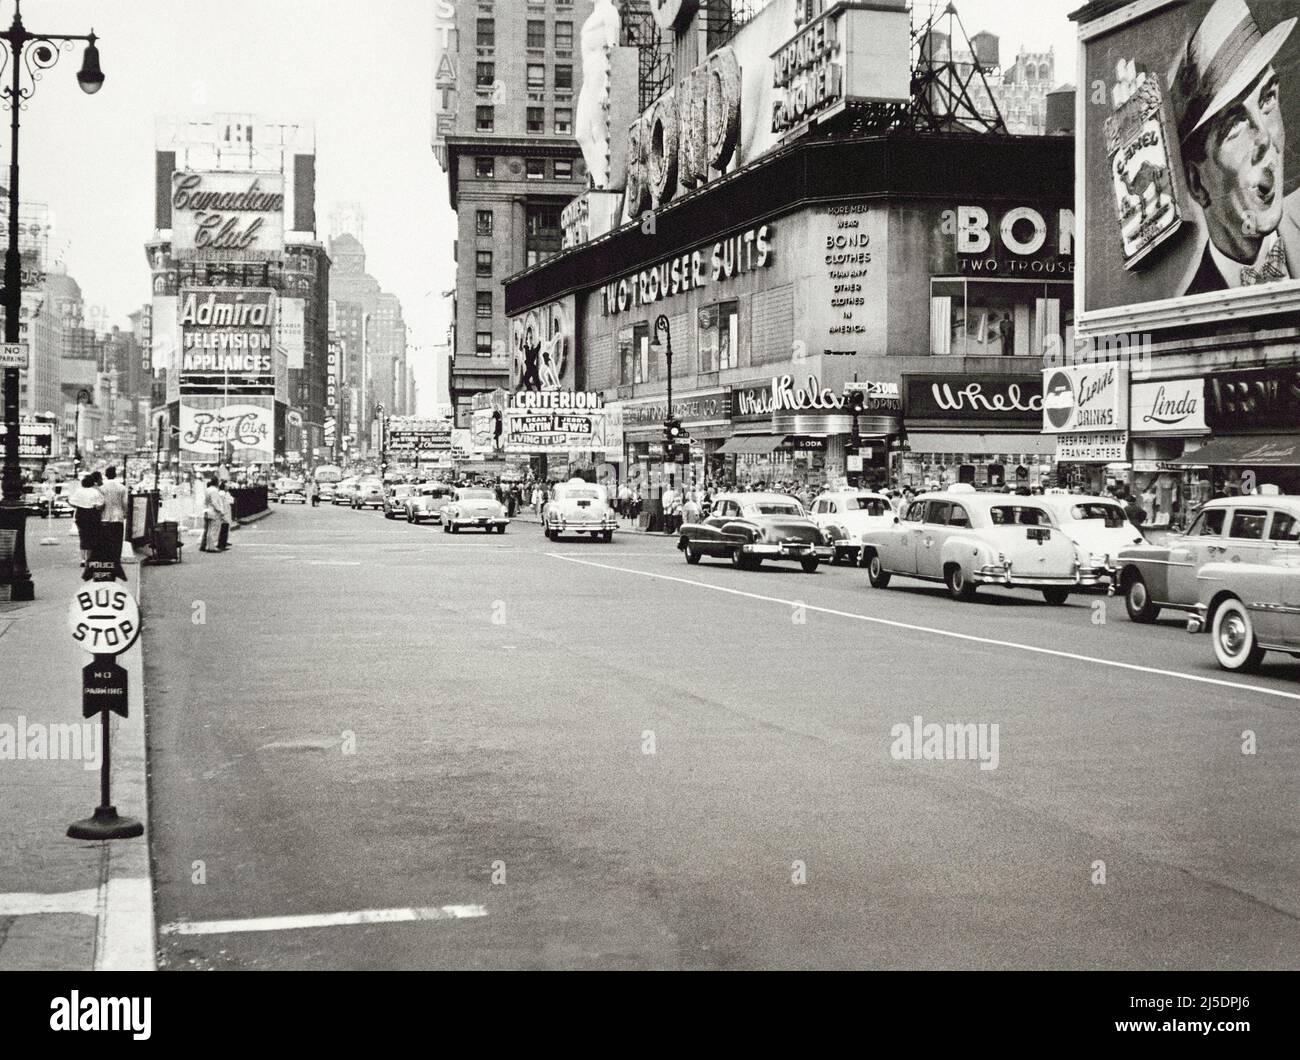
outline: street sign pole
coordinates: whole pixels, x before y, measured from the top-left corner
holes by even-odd
[[[69,628],[75,643],[93,653],[95,661],[83,668],[82,715],[87,718],[101,714],[102,740],[100,802],[90,817],[72,823],[65,834],[70,838],[95,841],[138,837],[144,834],[143,822],[132,818],[119,816],[111,800],[111,713],[128,716],[128,681],[126,669],[116,664],[116,656],[128,650],[139,636],[140,622],[138,604],[128,588],[115,584],[110,573],[104,575],[108,580],[92,582],[75,593],[69,607]]]

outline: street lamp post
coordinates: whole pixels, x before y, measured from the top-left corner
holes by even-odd
[[[15,0],[15,9],[11,26],[0,35],[6,46],[0,52],[0,69],[6,61],[10,68],[10,82],[0,92],[11,114],[11,133],[8,194],[9,226],[4,275],[5,343],[14,345],[20,341],[21,285],[22,265],[18,242],[19,224],[19,115],[44,71],[56,65],[62,50],[71,50],[73,41],[87,41],[82,67],[76,77],[83,91],[93,95],[103,85],[95,34],[69,35],[29,32],[22,23],[19,0]],[[25,601],[35,599],[34,583],[27,565],[25,546],[26,512],[23,506],[19,450],[19,367],[4,368],[4,407],[5,437],[3,475],[0,484],[0,537],[5,530],[13,533],[7,563],[0,556],[0,587],[8,586],[11,601]],[[25,67],[31,87],[23,87],[21,73]]]
[[[73,449],[74,477],[79,480],[82,460],[80,422],[82,405],[91,403],[92,397],[88,390],[80,389],[76,397],[76,409],[74,421],[74,445]]]
[[[379,428],[380,472],[381,484],[383,483],[387,470],[386,439],[385,406],[377,403],[375,407],[377,413]]]
[[[673,414],[672,391],[672,354],[670,322],[666,314],[660,313],[656,318],[654,325],[656,340],[652,347],[657,352],[662,351],[665,357],[667,380],[667,401],[664,425],[664,440],[665,450],[661,460],[661,477],[666,477],[666,469],[668,462],[667,446],[671,437],[675,437],[672,429],[676,421]],[[661,483],[660,501],[662,505],[662,485]],[[661,511],[662,515],[666,517],[668,513]],[[663,339],[658,338],[662,332]]]

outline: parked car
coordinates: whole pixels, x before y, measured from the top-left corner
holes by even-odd
[[[1207,563],[1226,562],[1235,564],[1272,563],[1275,551],[1287,541],[1300,517],[1300,496],[1273,495],[1218,498],[1203,506],[1186,532],[1172,537],[1163,545],[1146,545],[1123,549],[1118,554],[1114,590],[1123,594],[1129,619],[1141,623],[1153,622],[1164,608],[1191,612],[1199,601],[1198,573]]]
[[[1106,497],[1054,493],[1033,497],[1032,502],[1048,511],[1052,524],[1064,531],[1081,549],[1091,565],[1101,567],[1111,576],[1117,572],[1117,555],[1124,549],[1145,543],[1142,533],[1128,518],[1122,506],[1113,499]]]
[[[808,516],[831,538],[834,551],[833,562],[859,562],[862,554],[861,535],[866,530],[892,526],[896,514],[889,498],[882,494],[870,491],[849,489],[822,493],[811,503]]]
[[[463,528],[481,528],[490,534],[493,530],[504,535],[508,521],[505,509],[496,498],[495,493],[489,489],[461,487],[456,489],[453,500],[444,506],[442,514],[442,524],[444,532],[457,533]]]
[[[382,481],[376,477],[367,477],[359,479],[349,496],[350,506],[355,510],[359,510],[369,507],[374,507],[379,510],[384,510],[384,489]]]
[[[419,523],[429,520],[440,523],[442,519],[442,510],[450,500],[454,499],[454,490],[449,486],[438,483],[426,483],[415,486],[403,501],[407,521],[411,523]]]
[[[417,487],[411,484],[396,483],[385,486],[383,511],[386,519],[394,519],[406,515],[406,500]]]
[[[757,569],[764,560],[797,560],[805,572],[814,573],[821,562],[831,560],[835,554],[829,536],[812,521],[796,499],[781,494],[761,493],[723,493],[716,496],[708,516],[680,527],[678,545],[688,564],[698,564],[704,556],[727,558],[737,569]]]
[[[352,494],[356,487],[358,481],[358,477],[349,477],[341,480],[335,485],[330,501],[332,505],[350,504]]]
[[[1210,629],[1214,653],[1221,668],[1241,673],[1257,668],[1266,651],[1280,651],[1300,658],[1300,541],[1296,536],[1297,523],[1293,521],[1288,539],[1278,543],[1273,563],[1215,562],[1204,565],[1197,574],[1198,599],[1186,625],[1189,632],[1195,633]]]
[[[1050,604],[1064,604],[1071,592],[1106,586],[1106,575],[1064,531],[1054,525],[1039,498],[952,490],[919,495],[890,528],[867,531],[862,536],[869,581],[874,588],[886,588],[894,575],[944,582],[954,599],[969,600],[981,584],[1038,589]]]
[[[552,498],[544,505],[541,515],[545,538],[557,541],[562,534],[590,534],[593,538],[598,537],[606,543],[610,542],[618,525],[617,517],[610,505],[606,487],[577,478],[554,486]]]

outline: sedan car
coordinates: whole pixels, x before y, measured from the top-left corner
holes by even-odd
[[[442,522],[442,509],[454,498],[454,491],[451,487],[438,483],[426,483],[415,486],[404,499],[404,510],[407,521],[411,523],[420,523],[426,521]]]
[[[504,534],[509,521],[504,506],[498,501],[494,492],[488,489],[463,487],[455,490],[454,498],[443,507],[442,522],[444,532],[457,533],[463,528],[475,528],[482,529],[489,533],[493,531]]]
[[[1199,599],[1198,573],[1207,563],[1226,562],[1237,564],[1271,563],[1278,546],[1287,542],[1300,521],[1300,496],[1272,496],[1223,497],[1206,503],[1185,533],[1171,537],[1164,545],[1147,545],[1121,549],[1116,560],[1115,591],[1123,594],[1129,619],[1141,623],[1153,622],[1164,607],[1188,612],[1195,608]]]
[[[577,478],[555,485],[552,498],[544,506],[541,515],[545,538],[557,541],[562,534],[588,534],[609,543],[618,525],[617,516],[609,504],[608,494],[605,487]]]
[[[1071,592],[1106,586],[1105,572],[1094,565],[1065,532],[1054,526],[1047,511],[1036,498],[949,490],[919,495],[889,528],[865,532],[862,536],[869,581],[874,588],[886,588],[894,575],[944,582],[954,600],[970,600],[980,585],[1033,588],[1054,606],[1065,603]]]
[[[1197,574],[1198,598],[1187,624],[1188,631],[1194,634],[1210,628],[1215,657],[1222,669],[1244,673],[1257,668],[1266,651],[1277,651],[1300,657],[1300,540],[1296,536],[1294,532],[1286,541],[1280,543],[1272,563],[1216,562],[1204,565]]]
[[[341,479],[336,485],[330,499],[332,505],[351,504],[351,494],[355,491],[358,480],[357,476]]]
[[[1116,559],[1121,550],[1145,543],[1142,533],[1129,519],[1121,505],[1108,497],[1065,494],[1048,494],[1034,497],[1032,502],[1047,511],[1053,525],[1065,532],[1088,557],[1090,565],[1104,568],[1110,576],[1117,572]]]
[[[385,491],[383,510],[386,519],[393,519],[405,516],[406,512],[405,502],[417,487],[413,485],[397,483],[386,486]]]
[[[302,480],[290,478],[281,478],[275,482],[273,489],[273,500],[282,503],[292,501],[307,504],[306,486]]]
[[[384,487],[382,481],[375,477],[367,477],[358,480],[357,484],[350,493],[349,500],[350,506],[355,510],[359,510],[369,507],[373,507],[379,510],[384,510]]]
[[[860,490],[842,490],[823,493],[814,500],[809,511],[810,518],[832,538],[834,553],[833,562],[859,562],[862,554],[862,533],[867,530],[893,526],[895,512],[889,498],[879,493]]]
[[[678,545],[688,564],[697,564],[705,556],[728,558],[736,568],[756,570],[764,560],[796,560],[808,574],[815,572],[820,562],[832,560],[834,553],[829,536],[809,518],[798,501],[786,495],[765,493],[725,493],[717,496],[708,516],[680,527]]]

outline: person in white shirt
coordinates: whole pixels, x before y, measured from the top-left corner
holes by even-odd
[[[221,523],[221,515],[224,502],[217,478],[211,477],[208,482],[204,495],[204,531],[200,546],[201,552],[215,552],[217,537]]]
[[[228,482],[222,484],[220,488],[221,506],[221,520],[217,550],[224,551],[230,548],[228,538],[233,519],[234,497],[229,491]]]
[[[120,561],[127,514],[128,490],[117,477],[116,467],[108,467],[103,474],[104,481],[100,489],[104,499],[101,532],[101,542],[113,560]]]

